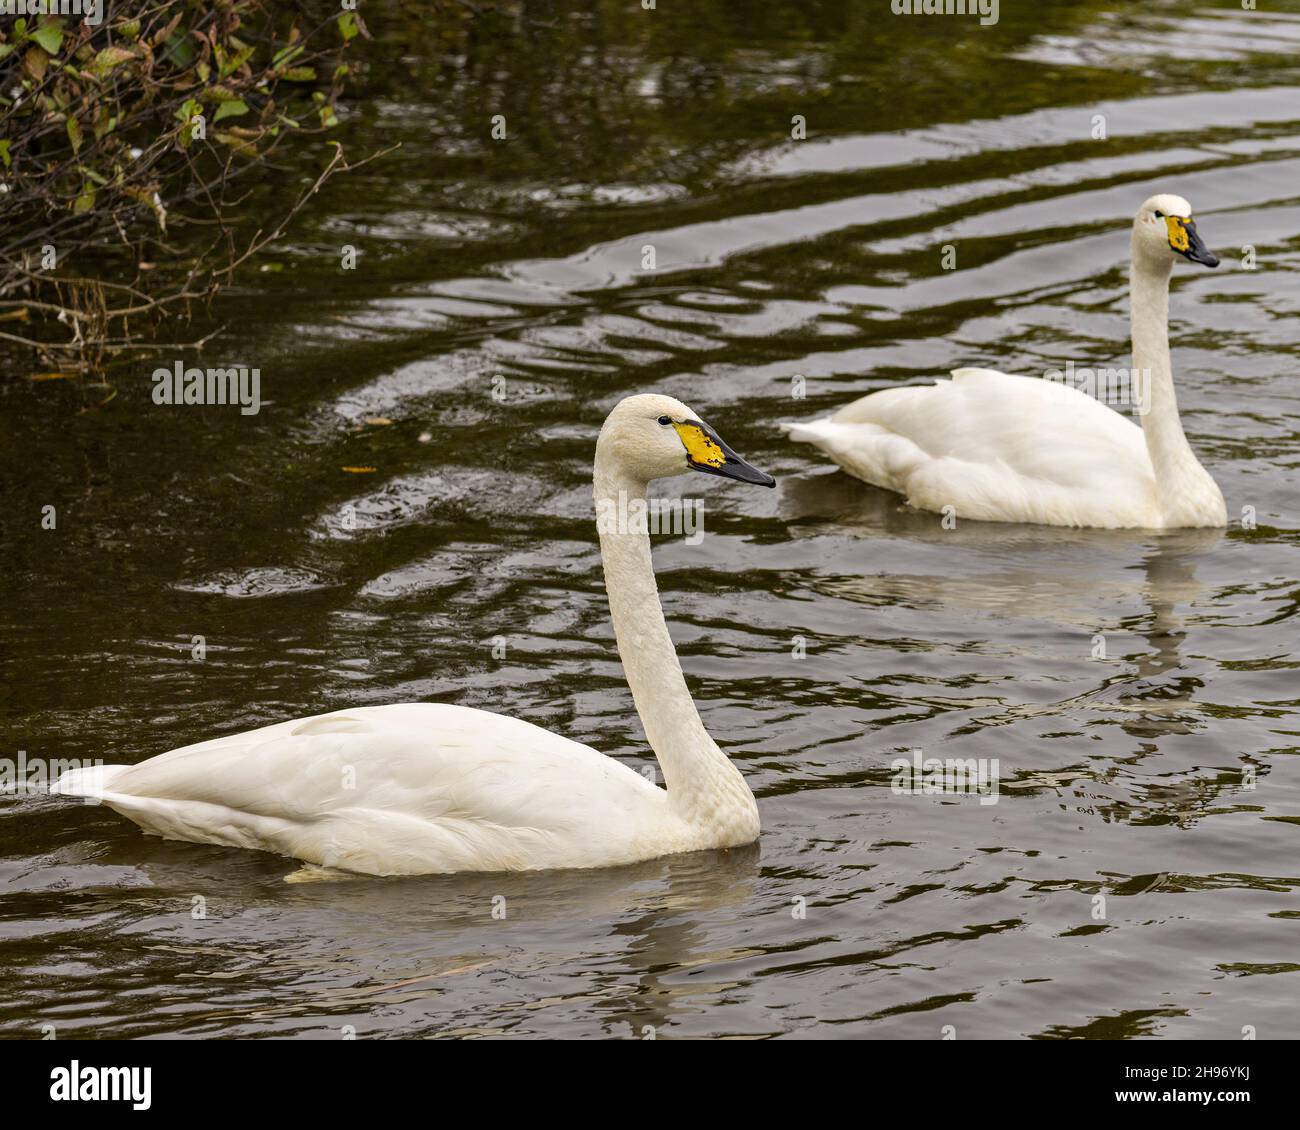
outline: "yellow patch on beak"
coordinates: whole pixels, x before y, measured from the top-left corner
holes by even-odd
[[[678,423],[674,422],[673,426],[685,448],[689,458],[693,463],[716,468],[724,465],[726,458],[724,453],[699,425],[688,423]]]
[[[1184,225],[1187,221],[1179,217],[1165,216],[1170,246],[1178,252],[1186,252],[1189,248],[1189,237]]]

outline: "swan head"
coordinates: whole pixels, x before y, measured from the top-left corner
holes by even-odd
[[[730,478],[738,481],[771,487],[775,485],[775,479],[751,465],[734,451],[688,406],[672,397],[655,394],[641,394],[625,398],[611,411],[601,430],[597,446],[597,458],[611,460],[622,470],[644,482],[694,471]]]
[[[1140,255],[1152,262],[1172,264],[1175,255],[1211,268],[1218,266],[1220,260],[1209,251],[1198,235],[1192,217],[1191,206],[1184,198],[1171,194],[1156,194],[1143,203],[1135,218],[1133,240],[1135,255]]]

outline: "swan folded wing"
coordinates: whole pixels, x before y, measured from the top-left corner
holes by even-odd
[[[622,764],[591,749],[517,719],[443,704],[407,704],[345,711],[272,726],[171,751],[118,773],[103,799],[150,830],[166,836],[278,851],[319,864],[381,874],[467,869],[490,870],[562,865],[570,855],[577,859],[601,827],[632,838],[662,809],[665,793]]]
[[[792,439],[817,445],[845,470],[866,482],[901,493],[914,508],[983,520],[1117,528],[1161,525],[1153,471],[1141,427],[1078,389],[1044,379],[1014,376],[991,370],[956,370],[952,380],[880,391],[859,399],[827,419],[786,426]]]
[[[953,459],[969,463],[994,465],[1030,479],[1090,490],[1113,478],[1131,488],[1133,475],[1151,478],[1150,462],[1141,429],[1127,418],[1079,389],[1047,379],[1017,376],[986,369],[954,370],[953,379],[926,386],[886,390],[858,399],[830,418],[836,424],[871,424],[910,441],[932,459]]]

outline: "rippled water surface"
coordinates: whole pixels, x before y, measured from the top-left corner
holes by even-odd
[[[157,408],[148,397],[153,360],[113,373],[116,396],[73,382],[29,382],[27,358],[5,355],[1,753],[131,763],[197,739],[351,704],[433,699],[517,714],[641,767],[649,758],[612,641],[589,502],[592,441],[608,407],[635,390],[679,395],[780,484],[769,492],[696,476],[670,488],[706,500],[703,544],[662,537],[654,549],[665,610],[705,722],[757,793],[765,830],[757,847],[598,872],[284,884],[289,860],[149,838],[114,812],[42,798],[0,800],[0,1034],[75,1036],[476,1036],[865,1036],[1237,1038],[1299,1036],[1300,958],[1300,515],[1300,6],[1004,4],[996,27],[952,17],[893,17],[887,4],[692,3],[692,14],[591,1],[524,5],[520,17],[438,27],[392,3],[374,6],[372,62],[342,129],[350,148],[403,148],[324,191],[271,263],[216,305],[228,328],[206,357],[261,366],[263,411]],[[940,522],[833,470],[777,430],[869,391],[977,364],[1035,375],[1065,363],[1127,365],[1126,227],[1138,203],[1158,188],[1188,196],[1221,269],[1176,268],[1170,330],[1186,431],[1228,499],[1230,529],[1153,535]],[[998,758],[1003,782],[997,801],[894,793],[889,763],[917,748],[934,757]],[[298,188],[290,169],[249,206],[278,211]],[[338,269],[343,244],[362,249],[360,270]],[[491,114],[507,115],[508,141],[489,140]],[[38,529],[45,504],[59,507],[58,531]],[[807,117],[808,140],[790,141],[792,115]]]

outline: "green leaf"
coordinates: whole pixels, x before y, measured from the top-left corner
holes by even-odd
[[[317,73],[314,67],[306,66],[289,68],[282,77],[287,81],[292,82],[308,82],[315,81],[317,77]]]
[[[228,118],[242,116],[248,112],[248,107],[245,102],[239,99],[232,99],[219,103],[213,119],[214,124]]]
[[[59,52],[62,43],[63,33],[60,27],[44,24],[32,33],[30,38],[40,45],[47,53],[53,56]]]
[[[232,55],[219,59],[219,77],[224,79],[237,70],[251,57],[255,49],[252,45],[238,50]]]
[[[176,112],[175,117],[179,119],[181,123],[178,129],[178,140],[182,149],[188,149],[193,140],[193,121],[196,116],[202,115],[203,109],[200,103],[193,99],[188,99]]]
[[[278,52],[273,58],[272,63],[272,69],[278,69],[285,66],[304,52],[304,47],[300,45],[287,47]]]
[[[94,207],[96,196],[94,189],[89,185],[84,185],[81,193],[74,202],[73,209],[73,214],[82,214]]]
[[[83,134],[80,124],[75,116],[69,116],[66,121],[66,129],[68,137],[73,149],[74,153],[78,153],[82,145]]]
[[[355,11],[343,11],[340,16],[338,22],[340,32],[344,42],[348,42],[359,34],[360,29]]]
[[[6,169],[11,168],[11,159],[10,148],[11,142],[8,140],[0,140],[0,161],[2,161]]]
[[[101,77],[109,73],[118,66],[135,58],[134,52],[114,46],[103,49],[96,55],[91,67],[92,72]]]

